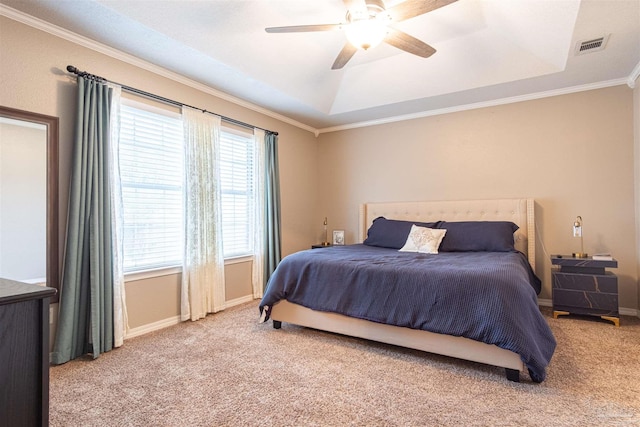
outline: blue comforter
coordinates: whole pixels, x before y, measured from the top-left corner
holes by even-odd
[[[448,252],[436,254],[411,253],[363,245],[350,245],[302,251],[285,257],[270,279],[259,308],[268,320],[271,307],[282,299],[315,310],[333,312],[370,321],[474,339],[510,350],[520,355],[534,381],[541,382],[556,345],[555,339],[538,307],[536,294],[540,292],[540,283],[523,254],[518,252]]]

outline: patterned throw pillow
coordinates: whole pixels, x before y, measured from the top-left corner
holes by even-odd
[[[438,249],[446,233],[446,229],[435,229],[413,225],[412,225],[410,233],[404,246],[398,251],[405,252],[415,252],[431,254],[438,254]]]

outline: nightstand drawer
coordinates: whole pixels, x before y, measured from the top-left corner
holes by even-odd
[[[553,290],[560,289],[591,292],[604,293],[613,293],[617,294],[618,290],[617,280],[617,276],[612,273],[607,272],[601,275],[587,274],[565,273],[559,271],[552,273],[553,286]]]
[[[618,294],[579,291],[558,289],[553,289],[553,304],[554,310],[560,310],[578,314],[603,315],[618,315]]]

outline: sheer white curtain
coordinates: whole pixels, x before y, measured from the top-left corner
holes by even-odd
[[[126,302],[125,286],[123,268],[123,210],[120,175],[119,156],[121,86],[109,84],[113,91],[110,115],[110,151],[109,155],[111,164],[109,171],[111,207],[111,213],[113,221],[111,230],[113,245],[112,253],[113,261],[112,265],[113,275],[113,319],[114,347],[121,347],[129,329]]]
[[[255,150],[254,165],[255,169],[254,174],[254,210],[253,233],[253,248],[252,285],[254,298],[262,298],[264,290],[264,263],[265,241],[265,208],[266,204],[265,193],[265,131],[258,129],[254,129],[254,144]]]
[[[181,320],[197,320],[204,317],[209,313],[220,311],[225,308],[224,262],[222,240],[221,215],[221,200],[219,166],[220,162],[220,137],[221,117],[199,111],[185,106],[182,110],[185,144],[185,180],[184,185],[185,227],[185,249],[182,276],[181,301]]]

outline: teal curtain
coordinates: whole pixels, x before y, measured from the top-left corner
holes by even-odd
[[[53,364],[61,364],[90,352],[94,359],[113,348],[113,317],[112,220],[109,178],[109,150],[110,112],[112,89],[103,83],[79,76],[77,82],[78,86],[77,109],[70,188],[65,255],[62,280],[57,333],[52,358]]]
[[[264,281],[267,283],[271,275],[281,260],[281,216],[279,175],[277,141],[278,143],[278,135],[270,132],[266,132],[265,137],[265,197],[266,201],[265,224],[265,243],[264,266]]]

